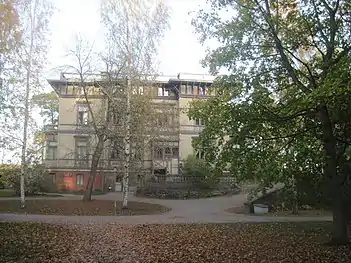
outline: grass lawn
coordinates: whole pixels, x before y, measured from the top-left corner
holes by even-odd
[[[24,223],[0,223],[0,231],[3,253],[0,254],[0,262],[92,262],[108,263],[117,262],[165,262],[169,263],[178,262],[240,263],[283,262],[347,263],[351,262],[351,246],[335,247],[323,245],[323,242],[327,241],[330,228],[330,223],[306,223],[261,223],[239,224],[193,224],[171,225],[148,225],[130,226],[111,224],[107,225],[61,226],[44,224]]]
[[[69,194],[82,195],[84,195],[84,191],[74,191],[70,192],[66,192]],[[92,194],[93,195],[104,195],[108,193],[108,192],[97,191],[93,191]]]
[[[10,189],[1,189],[0,192],[0,198],[3,197],[17,197],[16,193],[14,193],[16,192]],[[34,195],[28,195],[31,197],[43,196],[48,197],[60,197],[63,195],[51,193],[42,193],[44,194],[39,194],[32,196]]]
[[[0,197],[11,197],[15,196],[15,195],[14,191],[6,189],[2,189],[1,191],[0,189]]]
[[[85,215],[94,216],[134,215],[142,215],[157,214],[169,211],[167,207],[162,206],[162,205],[138,202],[128,202],[128,209],[124,210],[121,209],[121,202],[116,203],[117,210],[116,210],[114,201],[102,200],[93,200],[89,202],[84,202],[80,200],[26,200],[26,209],[21,209],[19,200],[0,200],[0,213],[26,213],[33,214],[56,215],[74,215],[81,216]]]

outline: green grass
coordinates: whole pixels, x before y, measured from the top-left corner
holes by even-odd
[[[4,189],[0,190],[0,197],[11,197],[15,196],[15,194],[13,190],[7,189]]]
[[[130,215],[141,215],[160,214],[169,211],[170,209],[164,206],[157,204],[153,204],[141,202],[128,202],[128,209],[122,209],[122,202],[120,201],[115,202],[110,200],[94,200],[87,202],[80,200],[69,200],[47,199],[32,199],[26,201],[26,207],[21,210],[19,200],[0,200],[0,213],[38,214],[47,215],[65,215],[72,216],[70,215],[81,216],[107,216]]]
[[[3,189],[1,190],[0,191],[0,198],[3,197],[18,197],[14,191],[10,189]],[[53,193],[42,193],[44,194],[29,195],[26,196],[30,197],[62,197],[62,195]]]
[[[94,191],[93,190],[92,195],[104,195],[108,192],[98,191]],[[78,195],[84,195],[84,191],[71,191],[73,192],[69,192],[67,193]]]

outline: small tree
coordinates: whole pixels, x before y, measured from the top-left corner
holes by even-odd
[[[126,62],[124,73],[126,77],[126,87],[125,91],[126,97],[125,112],[124,157],[123,194],[123,208],[127,208],[128,204],[129,179],[130,169],[131,140],[133,136],[131,131],[132,127],[132,122],[131,113],[136,110],[132,108],[131,98],[133,91],[138,93],[139,86],[146,82],[153,81],[155,73],[155,56],[157,53],[157,47],[168,25],[168,20],[169,16],[167,7],[162,2],[149,0],[136,1],[107,0],[102,3],[102,20],[107,29],[108,42],[114,54],[118,54],[118,61],[122,60]],[[144,141],[146,136],[142,136],[142,141]]]

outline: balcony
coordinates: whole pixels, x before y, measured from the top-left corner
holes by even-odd
[[[204,130],[205,126],[189,125],[181,125],[180,130],[182,134],[198,134]]]
[[[51,169],[70,169],[74,170],[85,169],[90,169],[91,162],[90,158],[89,160],[85,159],[78,160],[78,159],[46,159],[42,162],[44,162],[46,168]],[[101,169],[112,169],[114,166],[121,166],[121,162],[117,165],[116,160],[115,162],[105,159],[101,159],[98,168]]]
[[[85,160],[67,159],[53,159],[55,160],[49,159],[45,159],[44,162],[45,166],[50,169],[57,168],[61,168],[80,169],[88,169],[90,166],[90,162],[89,160]]]

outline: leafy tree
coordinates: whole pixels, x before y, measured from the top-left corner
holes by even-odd
[[[21,34],[18,43],[16,43],[14,53],[11,57],[11,61],[6,62],[11,66],[7,71],[8,84],[4,105],[4,109],[0,112],[4,116],[0,123],[2,130],[2,136],[1,141],[10,144],[16,142],[13,148],[17,150],[21,147],[21,165],[22,169],[21,180],[21,207],[25,207],[25,195],[24,180],[27,169],[27,155],[32,129],[35,125],[35,121],[31,118],[32,106],[30,102],[32,95],[36,93],[40,86],[47,48],[47,41],[46,41],[49,19],[52,12],[52,6],[49,1],[27,0],[19,0],[17,1],[11,1],[11,5],[15,11],[18,19],[18,29]],[[23,132],[18,133],[19,130]]]
[[[59,99],[57,95],[53,90],[52,92],[46,93],[41,93],[33,96],[32,99],[32,103],[35,105],[40,108],[40,114],[44,119],[44,121],[49,123],[52,124],[57,124],[58,120],[59,108]]]
[[[156,74],[155,65],[155,59],[159,42],[162,38],[168,25],[169,12],[167,7],[162,1],[146,0],[133,0],[129,1],[113,0],[107,0],[102,3],[102,10],[101,15],[103,23],[107,30],[109,47],[115,59],[109,60],[109,65],[114,65],[116,61],[124,62],[125,66],[121,73],[125,75],[127,79],[125,90],[125,120],[123,141],[124,147],[123,197],[123,208],[127,208],[128,202],[129,181],[131,158],[131,139],[137,135],[134,131],[132,113],[136,111],[136,115],[146,116],[135,108],[134,109],[131,101],[133,90],[138,90],[139,86],[146,82],[151,81]],[[140,117],[137,121],[143,121]],[[140,138],[146,138],[145,134]]]
[[[332,195],[333,209],[333,225],[332,242],[339,244],[347,243],[347,202],[350,191],[350,175],[348,165],[350,142],[350,127],[351,99],[349,95],[351,86],[349,75],[351,63],[350,50],[351,5],[349,1],[338,0],[330,2],[323,0],[298,1],[290,0],[248,0],[216,1],[208,0],[212,11],[200,10],[193,22],[200,36],[202,43],[215,39],[218,43],[218,48],[209,51],[203,64],[209,66],[212,73],[217,73],[220,68],[227,68],[229,73],[219,78],[214,85],[218,92],[218,98],[204,103],[194,102],[189,116],[205,119],[207,125],[200,137],[199,145],[212,155],[215,165],[222,168],[229,163],[232,171],[241,178],[259,178],[264,186],[279,182],[295,185],[297,176],[318,178],[318,174],[322,174],[328,186],[327,191]]]

